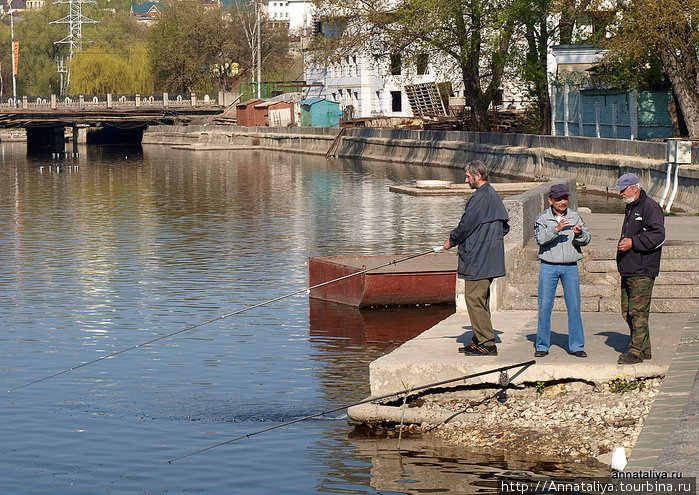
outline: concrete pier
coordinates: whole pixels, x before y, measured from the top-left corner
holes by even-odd
[[[620,376],[631,378],[665,377],[661,390],[641,432],[626,470],[661,470],[681,472],[694,477],[699,470],[699,301],[696,274],[699,269],[699,219],[695,216],[665,217],[668,243],[663,252],[671,255],[675,247],[677,256],[664,258],[659,279],[673,280],[673,273],[679,273],[685,290],[660,288],[650,320],[653,359],[634,365],[619,365],[615,362],[628,343],[628,328],[618,310],[618,294],[597,297],[597,301],[582,313],[588,358],[578,358],[567,353],[567,317],[565,311],[554,311],[552,319],[552,345],[548,356],[541,358],[512,382],[517,384],[556,380],[578,380],[603,384]],[[458,348],[469,342],[472,334],[467,312],[456,313],[395,350],[370,364],[370,393],[376,396],[526,361],[533,359],[537,311],[516,309],[494,311],[493,318],[499,355],[494,357],[466,356],[458,352]],[[592,247],[585,248],[582,263],[597,261],[591,258],[598,251],[610,250],[616,243],[623,215],[589,214],[582,214],[593,237]],[[372,422],[382,421],[427,422],[435,423],[444,420],[428,410],[421,414],[420,408],[409,409],[409,414],[401,416],[400,407],[365,404],[349,409],[348,414],[354,420]],[[597,282],[598,288],[614,291],[618,285],[618,275],[609,270],[606,281]],[[496,373],[469,380],[468,384],[498,384],[500,375]],[[679,296],[677,304],[661,303],[674,292]],[[513,272],[513,278],[524,278]],[[526,248],[521,251],[527,258]]]

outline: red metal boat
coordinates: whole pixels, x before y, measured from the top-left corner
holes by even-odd
[[[456,253],[436,253],[390,265],[311,290],[309,297],[347,304],[358,307],[453,303],[455,296],[456,271],[457,263]],[[384,265],[402,257],[401,255],[380,255],[376,256],[316,257],[309,258],[309,285],[312,286],[371,268],[371,267]]]

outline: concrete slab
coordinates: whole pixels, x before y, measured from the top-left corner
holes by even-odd
[[[464,313],[455,314],[388,354],[371,363],[370,369],[371,396],[376,396],[517,363],[533,359],[537,315],[535,311],[503,311],[492,314],[499,355],[470,357],[458,352],[458,348],[470,342],[472,334],[468,315]],[[620,365],[616,363],[619,353],[624,352],[628,339],[628,330],[620,315],[615,313],[583,313],[588,358],[578,358],[567,353],[567,316],[563,313],[554,313],[552,317],[552,345],[549,356],[536,359],[536,363],[516,379],[514,383],[572,379],[600,383],[623,376],[634,377],[664,376],[675,353],[676,345],[691,313],[651,314],[650,321],[653,359],[636,365]],[[499,377],[497,373],[472,379],[469,383],[497,384]]]
[[[413,196],[459,196],[463,197],[470,196],[474,191],[467,184],[453,183],[446,186],[440,187],[419,187],[415,185],[401,185],[389,186],[389,191],[396,193],[405,194]],[[517,195],[539,186],[543,183],[539,182],[523,182],[501,183],[493,182],[491,184],[501,197],[507,197]]]

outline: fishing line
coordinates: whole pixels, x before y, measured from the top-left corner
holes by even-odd
[[[149,467],[131,475],[122,477],[129,479],[153,470],[161,466],[173,463],[186,458],[263,433],[318,417],[319,417],[352,407],[372,402],[378,401],[405,394],[411,394],[420,391],[459,381],[499,372],[502,373],[510,369],[521,367],[523,368],[513,376],[513,379],[537,361],[531,360],[526,362],[502,367],[496,369],[479,372],[455,378],[432,383],[418,387],[414,387],[396,392],[377,397],[370,397],[354,403],[323,411],[289,421],[282,423],[249,433],[196,450]],[[112,484],[117,483],[118,479],[110,482]]]
[[[442,252],[443,248],[440,246],[425,251],[388,262],[378,266],[362,270],[331,280],[317,284],[313,286],[301,289],[243,308],[179,330],[114,352],[54,373],[16,387],[6,391],[10,393],[50,379],[76,370],[101,361],[107,359],[115,357],[126,352],[150,345],[157,342],[201,327],[208,324],[218,321],[291,297],[304,293],[310,293],[311,290],[318,288],[385,267],[396,264],[429,254]]]

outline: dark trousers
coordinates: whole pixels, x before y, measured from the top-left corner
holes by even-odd
[[[474,342],[480,345],[491,346],[495,346],[494,337],[494,331],[492,326],[489,302],[490,298],[490,286],[493,279],[483,279],[474,281],[465,280],[465,300],[473,332]]]
[[[650,358],[651,350],[648,321],[650,309],[654,278],[646,276],[621,277],[621,312],[629,328],[631,337],[628,348],[628,353],[645,358]]]

